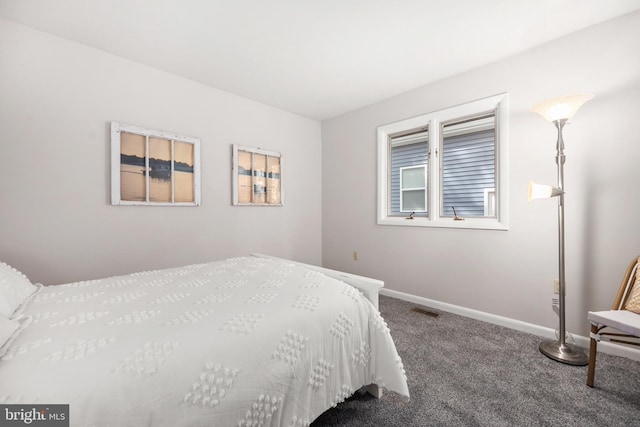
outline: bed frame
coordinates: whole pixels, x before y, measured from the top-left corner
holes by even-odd
[[[317,271],[348,284],[356,288],[361,291],[377,310],[379,309],[379,291],[385,286],[383,281],[366,277],[329,269],[286,259],[258,253],[250,254],[255,257],[272,259],[292,263],[311,270]],[[363,387],[362,392],[367,392],[377,398],[382,397],[382,388],[375,384]]]

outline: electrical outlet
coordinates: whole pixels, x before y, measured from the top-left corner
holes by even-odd
[[[355,251],[353,253],[353,257],[354,261],[359,261],[359,252]]]

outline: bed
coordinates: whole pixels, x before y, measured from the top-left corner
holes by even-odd
[[[53,286],[32,285],[27,278],[4,264],[0,271],[0,404],[69,404],[71,426],[307,426],[323,412],[364,388],[379,396],[378,387],[393,391],[408,401],[409,393],[403,366],[387,326],[377,309],[377,292],[382,282],[260,254],[207,263]]]

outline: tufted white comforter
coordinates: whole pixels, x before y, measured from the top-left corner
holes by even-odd
[[[203,264],[42,288],[21,312],[24,328],[0,360],[0,403],[70,404],[70,426],[300,426],[307,425],[327,409],[344,400],[362,386],[374,383],[408,398],[408,390],[402,364],[384,320],[367,299],[355,288],[319,273],[288,262],[254,257],[244,257]]]

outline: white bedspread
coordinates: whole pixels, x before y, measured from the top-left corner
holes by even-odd
[[[354,287],[291,263],[254,257],[245,257],[204,264],[43,288],[23,309],[23,322],[30,322],[0,359],[0,403],[70,404],[71,426],[306,426],[327,409],[344,400],[362,386],[374,383],[408,398],[409,394],[403,367],[387,327],[377,310]]]

